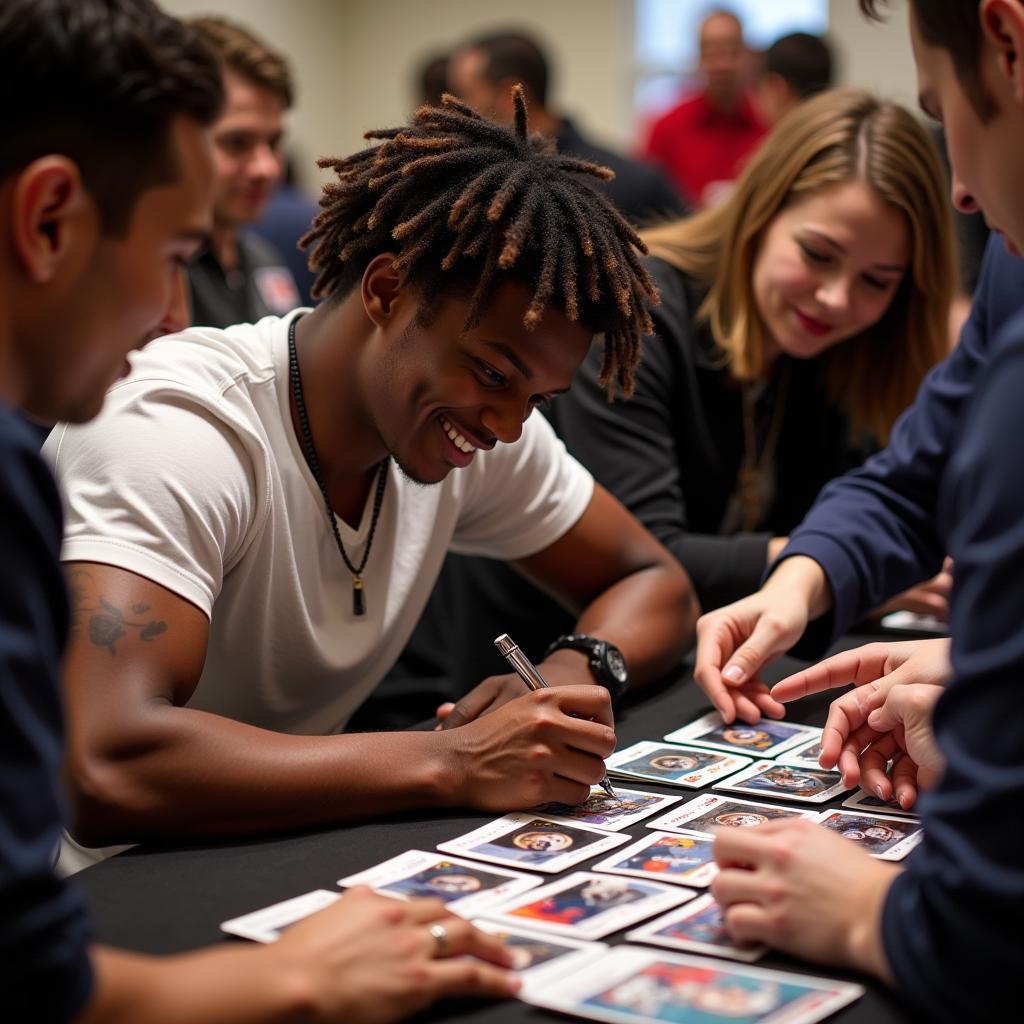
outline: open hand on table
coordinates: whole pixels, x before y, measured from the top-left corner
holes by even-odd
[[[948,605],[953,583],[952,572],[953,562],[948,556],[944,561],[942,570],[934,577],[893,597],[871,613],[869,617],[877,619],[896,611],[907,611],[936,618],[944,622],[948,620]]]

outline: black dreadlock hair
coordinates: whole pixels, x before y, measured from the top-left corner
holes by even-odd
[[[556,154],[553,144],[528,131],[527,111],[521,85],[514,88],[515,130],[496,125],[447,93],[439,106],[421,106],[408,126],[370,131],[364,137],[385,141],[344,159],[322,158],[318,166],[334,169],[338,180],[325,186],[317,219],[299,245],[310,248],[310,268],[317,272],[313,296],[340,299],[351,292],[376,254],[397,250],[396,268],[427,297],[458,291],[472,295],[465,330],[476,325],[502,278],[531,287],[534,296],[524,315],[524,325],[532,330],[551,306],[605,338],[601,381],[612,393],[616,385],[629,396],[642,337],[653,330],[647,306],[658,302],[657,288],[638,257],[647,247],[609,201],[580,175],[608,180],[613,172],[594,163]]]

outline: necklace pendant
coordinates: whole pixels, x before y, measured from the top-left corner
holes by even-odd
[[[357,616],[363,616],[366,612],[364,586],[361,576],[354,576],[352,581],[353,585],[353,614]]]

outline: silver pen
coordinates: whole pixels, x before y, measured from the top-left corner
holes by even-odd
[[[494,640],[494,645],[510,664],[530,691],[549,687],[535,666],[507,633],[499,636]],[[599,783],[602,789],[613,799],[618,799],[606,773]]]

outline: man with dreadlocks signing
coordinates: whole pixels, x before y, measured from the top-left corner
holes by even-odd
[[[134,359],[131,374],[110,392],[104,414],[87,427],[58,427],[46,444],[69,501],[65,558],[76,610],[67,670],[75,837],[91,846],[163,836],[217,836],[369,817],[410,808],[465,806],[502,812],[552,801],[579,803],[600,778],[614,745],[610,696],[586,651],[559,649],[539,666],[552,688],[528,694],[515,676],[483,680],[464,726],[435,732],[338,734],[396,657],[417,620],[448,548],[507,560],[580,611],[576,630],[619,648],[635,688],[671,670],[689,645],[697,610],[688,580],[676,561],[568,455],[533,407],[566,390],[597,332],[604,335],[604,379],[628,392],[655,289],[637,258],[644,245],[585,177],[605,175],[602,168],[558,155],[529,132],[521,94],[514,131],[496,126],[448,96],[442,107],[423,107],[406,127],[369,133],[375,145],[349,158],[321,162],[336,171],[307,242],[322,302],[318,309],[220,330],[199,327],[155,343]]]

